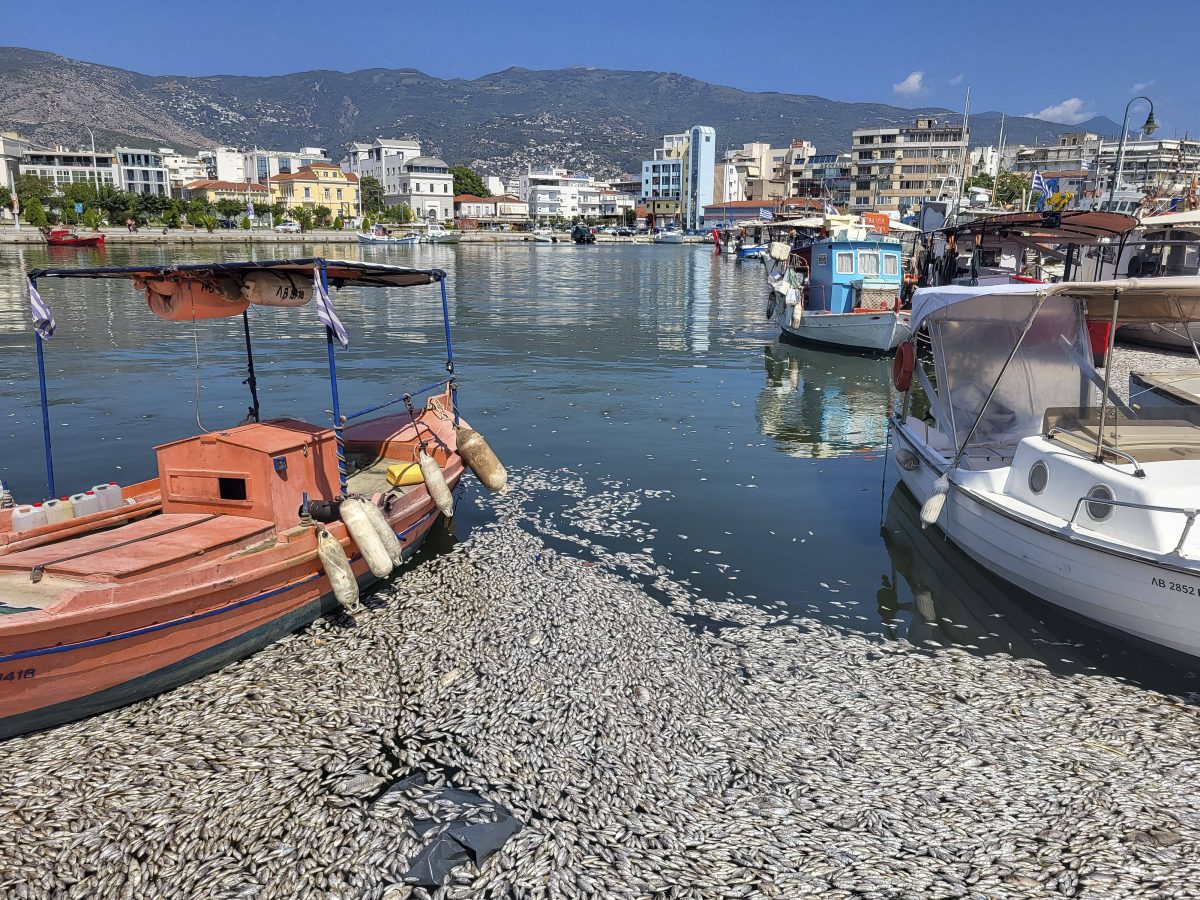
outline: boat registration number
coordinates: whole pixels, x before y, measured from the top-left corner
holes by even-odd
[[[1155,576],[1152,580],[1152,584],[1158,588],[1174,592],[1195,596],[1197,591],[1195,586],[1167,580]]]
[[[0,672],[0,682],[9,682],[19,680],[30,679],[36,677],[36,670],[32,668],[21,670],[12,670],[5,672]]]

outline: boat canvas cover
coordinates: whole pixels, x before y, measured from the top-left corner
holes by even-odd
[[[1096,398],[1088,337],[1080,303],[1067,296],[1043,296],[1045,285],[1021,285],[999,292],[987,287],[947,287],[916,292],[914,315],[927,329],[933,346],[939,404],[951,421],[938,423],[943,430],[954,435],[956,448],[961,448],[970,436],[969,456],[973,447],[1000,451],[1041,430],[1046,408],[1088,406]],[[982,408],[983,414],[972,436],[971,430]],[[994,384],[995,392],[990,402],[986,399]],[[1020,344],[1010,363],[1008,358]]]

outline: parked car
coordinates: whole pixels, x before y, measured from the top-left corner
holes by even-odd
[[[615,236],[632,236],[636,233],[633,229],[626,227],[622,227],[615,229]]]
[[[281,233],[301,233],[301,228],[299,224],[295,222],[287,221],[275,226],[274,231]]]

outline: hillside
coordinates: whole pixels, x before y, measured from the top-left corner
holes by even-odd
[[[87,146],[89,125],[99,144],[165,144],[188,150],[216,144],[286,148],[322,145],[337,159],[346,142],[384,136],[417,138],[451,162],[470,162],[494,174],[516,172],[527,162],[554,162],[603,175],[633,170],[667,132],[680,131],[693,124],[713,125],[721,148],[759,139],[779,146],[796,137],[812,141],[821,152],[848,149],[854,127],[894,125],[927,114],[956,118],[961,114],[938,108],[907,109],[883,104],[838,102],[811,95],[748,92],[669,73],[577,68],[541,71],[513,68],[471,80],[437,78],[412,69],[370,69],[353,72],[313,71],[277,76],[149,76],[22,48],[0,48],[0,129],[15,130],[43,143]],[[1068,126],[1018,116],[1005,120],[1008,142],[1051,141]],[[997,143],[1000,113],[986,112],[971,116],[972,144]],[[1118,126],[1100,117],[1074,127],[1113,135]]]

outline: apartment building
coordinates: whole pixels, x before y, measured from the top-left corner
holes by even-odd
[[[528,221],[528,205],[514,195],[502,195],[483,198],[469,194],[454,196],[454,215],[461,227],[472,227],[481,224],[518,224]]]
[[[420,220],[446,222],[452,221],[454,216],[453,189],[453,177],[449,172],[449,165],[440,158],[432,156],[416,156],[407,160],[404,164],[398,192],[394,196],[397,202],[408,204]],[[385,187],[385,201],[391,202]]]
[[[238,148],[226,146],[221,146],[203,150],[198,154],[199,158],[206,169],[207,180],[217,180],[229,183],[246,182],[246,171],[243,152]]]
[[[654,149],[652,159],[643,161],[641,198],[658,225],[672,220],[687,229],[703,228],[704,208],[713,203],[714,179],[716,161],[715,130],[708,126],[695,125],[685,133],[665,135],[661,147]]]
[[[193,182],[207,179],[207,164],[197,156],[191,157],[178,153],[173,148],[159,148],[159,154],[167,174],[169,190],[172,196],[180,197],[184,186]]]
[[[141,148],[117,147],[114,152],[117,158],[119,174],[119,188],[129,193],[144,194],[171,195],[168,174],[161,152]]]
[[[76,182],[91,182],[98,186],[105,185],[120,189],[120,175],[116,156],[110,152],[97,152],[74,150],[58,147],[52,150],[31,147],[22,157],[19,166],[20,173],[33,175],[52,180],[58,185]]]
[[[920,117],[911,126],[859,129],[853,131],[850,209],[857,212],[869,210],[906,212],[919,206],[922,200],[955,196],[961,188],[963,180],[962,164],[969,135],[962,124],[944,123],[932,118]]]
[[[817,154],[807,157],[802,164],[789,167],[789,196],[795,198],[813,198],[829,201],[841,211],[850,207],[853,164],[853,153],[844,153]]]
[[[531,163],[519,178],[518,196],[527,203],[529,218],[535,221],[545,221],[556,219],[576,220],[583,216],[581,198],[581,193],[590,198],[595,186],[592,178],[560,167],[548,166],[535,167]]]

